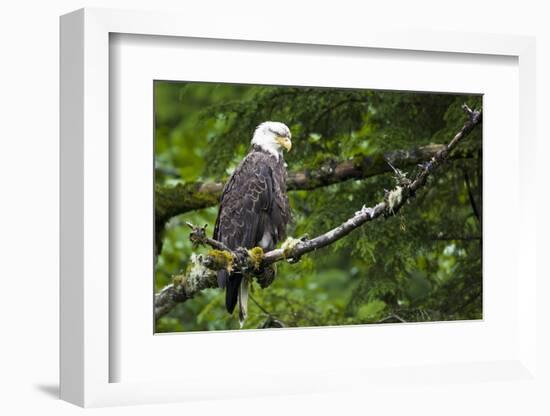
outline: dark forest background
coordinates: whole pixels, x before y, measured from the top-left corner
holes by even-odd
[[[369,223],[329,247],[305,256],[296,264],[279,263],[276,281],[266,289],[254,286],[245,328],[259,328],[276,319],[290,327],[305,326],[482,319],[481,217],[482,213],[482,136],[479,128],[473,131],[445,164],[438,169],[427,185],[395,216]],[[330,159],[340,161],[366,155],[375,157],[394,150],[409,150],[433,143],[446,144],[460,130],[465,120],[462,103],[481,110],[481,96],[343,89],[238,85],[155,81],[155,184],[157,192],[180,183],[225,181],[247,151],[255,127],[265,120],[282,121],[290,127],[293,137],[293,150],[285,155],[289,171],[314,169]],[[383,199],[385,189],[392,189],[396,182],[390,172],[359,180],[351,180],[312,190],[288,192],[294,219],[287,233],[292,237],[315,236],[343,222],[365,204],[371,206]],[[186,220],[196,224],[208,224],[212,233],[218,207],[213,206],[172,217],[163,228],[161,250],[156,259],[155,284],[157,292],[172,281],[172,276],[185,270],[192,252],[203,252],[207,249],[192,249]],[[239,327],[237,316],[228,315],[224,306],[224,293],[217,289],[207,289],[194,298],[178,305],[157,321],[156,332],[233,329]],[[411,176],[419,168],[414,165],[401,168]]]

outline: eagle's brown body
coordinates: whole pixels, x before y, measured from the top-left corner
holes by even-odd
[[[224,188],[221,198],[220,206],[213,237],[233,250],[241,247],[249,249],[257,246],[262,247],[264,251],[272,250],[280,240],[284,239],[286,234],[286,227],[290,219],[289,201],[286,192],[286,169],[282,154],[278,157],[254,144],[250,151],[233,173]],[[226,308],[232,314],[238,299],[239,289],[243,276],[239,273],[230,274],[225,270],[220,270],[218,274],[218,283],[221,288],[226,287]]]

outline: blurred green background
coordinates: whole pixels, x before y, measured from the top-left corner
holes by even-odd
[[[468,150],[472,157],[450,160],[439,168],[427,184],[397,216],[371,222],[331,246],[306,256],[297,264],[279,263],[276,281],[265,290],[254,285],[245,328],[259,328],[276,319],[290,327],[307,326],[476,319],[482,319],[482,285],[481,240],[482,186],[481,128],[476,128],[459,147]],[[481,96],[342,89],[242,85],[156,81],[154,85],[155,99],[155,186],[171,186],[181,182],[226,180],[247,151],[255,126],[266,120],[281,121],[289,126],[293,135],[293,149],[285,156],[289,171],[312,168],[328,158],[338,160],[390,150],[409,149],[431,143],[448,143],[464,123],[463,102],[481,110]],[[384,189],[392,189],[395,182],[389,173],[362,180],[353,180],[309,191],[288,192],[294,219],[288,231],[290,236],[316,236],[343,222],[364,205],[372,206],[384,198]],[[156,332],[232,329],[239,327],[237,313],[231,316],[225,311],[223,290],[209,289],[179,305],[157,321]],[[218,206],[175,216],[166,224],[161,252],[157,257],[155,283],[157,292],[171,282],[172,276],[184,270],[192,252],[186,220],[196,224],[208,224],[212,233]],[[405,169],[411,178],[418,168],[412,166]]]

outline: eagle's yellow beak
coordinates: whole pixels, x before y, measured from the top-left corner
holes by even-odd
[[[290,151],[292,146],[291,140],[287,137],[279,136],[276,140],[278,144],[284,148],[288,151]]]

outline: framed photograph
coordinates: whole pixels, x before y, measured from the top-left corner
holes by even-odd
[[[321,28],[307,33],[252,27],[246,36],[234,35],[229,24],[207,27],[171,14],[85,9],[61,17],[61,397],[81,407],[324,392],[383,388],[397,379],[402,388],[440,383],[536,382],[536,322],[536,303],[535,236],[536,220],[529,205],[534,167],[534,40],[530,38],[471,34],[384,33],[366,30],[360,36],[344,31],[327,39]],[[516,222],[509,222],[510,213],[518,213]]]
[[[155,122],[155,333],[242,329],[290,328],[385,323],[425,322],[482,319],[482,95],[287,86],[230,84],[156,80],[154,84]],[[424,179],[440,170],[437,185]],[[439,188],[430,193],[419,191],[429,185]],[[460,133],[461,138],[448,148],[447,143]]]

